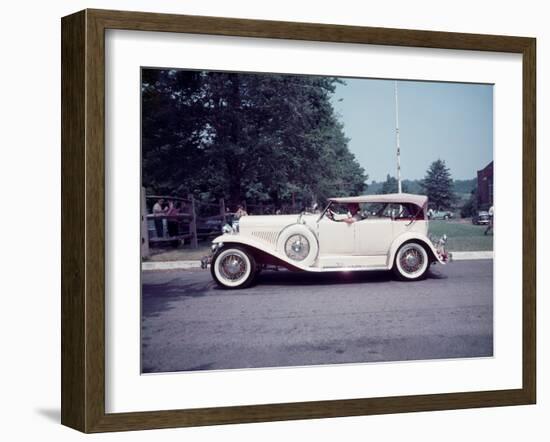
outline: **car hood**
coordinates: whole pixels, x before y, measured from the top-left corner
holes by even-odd
[[[255,229],[259,229],[263,230],[270,229],[279,230],[289,225],[297,223],[301,218],[301,221],[310,224],[316,220],[319,215],[311,214],[302,215],[296,214],[291,215],[254,215],[244,216],[239,219],[239,230],[243,233]]]

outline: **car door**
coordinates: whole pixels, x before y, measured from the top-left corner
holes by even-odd
[[[355,229],[355,241],[356,245],[355,254],[363,256],[373,256],[386,255],[393,241],[393,223],[391,218],[381,217],[374,217],[355,222],[353,225]]]
[[[318,236],[320,253],[324,255],[353,255],[355,251],[355,229],[354,224],[349,224],[342,221],[335,221],[331,220],[324,216],[318,223]]]

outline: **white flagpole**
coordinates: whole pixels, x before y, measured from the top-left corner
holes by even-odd
[[[401,175],[400,156],[400,148],[399,125],[399,120],[398,115],[399,111],[398,104],[398,98],[397,81],[394,82],[395,101],[395,105],[396,127],[396,137],[397,159],[397,175],[398,189],[398,193],[402,193]]]

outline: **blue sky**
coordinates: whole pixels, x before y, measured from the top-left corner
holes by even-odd
[[[476,172],[493,160],[493,85],[408,81],[398,81],[400,143],[402,179],[422,179],[430,163],[439,158],[445,161],[454,179],[470,179],[476,177]],[[343,123],[346,136],[351,139],[349,147],[369,175],[368,182],[385,180],[387,174],[396,175],[395,105],[393,80],[358,79],[345,78],[345,85],[338,85],[333,98],[333,104]]]

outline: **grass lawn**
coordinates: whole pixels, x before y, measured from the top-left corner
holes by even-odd
[[[471,224],[471,220],[457,220],[449,221],[435,220],[429,222],[429,234],[437,238],[446,233],[448,238],[447,249],[450,251],[493,251],[493,237],[492,233],[485,235],[486,226],[479,226]]]

